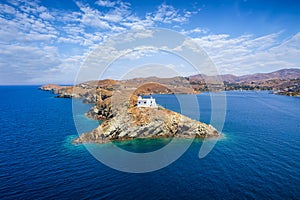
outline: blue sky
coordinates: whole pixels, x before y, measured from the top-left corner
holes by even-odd
[[[224,0],[181,1],[175,0],[163,1],[155,0],[115,1],[99,0],[95,1],[87,0],[67,0],[63,1],[53,0],[30,1],[24,0],[0,0],[0,84],[32,84],[55,83],[72,83],[88,54],[100,44],[112,37],[130,30],[146,30],[152,27],[167,28],[185,34],[205,50],[221,74],[229,73],[239,75],[260,72],[268,72],[284,68],[300,68],[300,2],[289,0],[282,1],[276,0],[269,1],[257,0],[238,0],[234,1]],[[163,62],[162,64],[171,66],[172,63]]]

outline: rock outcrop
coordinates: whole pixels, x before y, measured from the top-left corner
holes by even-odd
[[[117,112],[117,114],[109,119],[105,120],[100,126],[88,133],[84,133],[78,138],[73,141],[75,143],[103,143],[116,140],[125,140],[137,138],[148,138],[171,137],[193,138],[196,137],[204,138],[209,137],[217,137],[220,135],[218,131],[211,126],[191,119],[175,112],[161,108],[154,109],[152,108],[144,108],[134,107],[127,110],[123,109],[121,112]]]
[[[100,126],[88,133],[84,133],[78,138],[73,141],[75,143],[103,143],[118,140],[125,140],[137,138],[148,138],[171,137],[193,138],[196,137],[202,138],[211,137],[217,137],[221,135],[219,133],[214,127],[189,118],[180,114],[159,106],[158,108],[138,107],[136,105],[137,99],[137,95],[127,91],[118,92],[104,100],[100,101],[93,107],[90,110],[87,114],[87,116],[95,119],[100,119],[104,121]]]
[[[58,86],[50,85],[41,87],[41,89],[53,91],[58,97],[67,98],[83,98],[83,102],[96,104],[86,114],[88,117],[103,121],[98,127],[90,132],[82,134],[72,142],[77,143],[103,143],[118,140],[125,140],[137,138],[148,138],[171,137],[193,138],[198,137],[204,138],[209,137],[217,137],[221,135],[214,127],[189,118],[180,114],[164,108],[158,105],[158,108],[140,107],[136,107],[138,95],[156,93],[171,93],[175,90],[168,90],[169,87],[163,84],[151,83],[146,83],[142,86],[138,88],[129,87],[119,82],[114,82],[109,80],[99,82],[102,84],[91,82],[84,83],[74,86]],[[181,88],[178,92],[182,92]],[[192,93],[193,91],[186,89]]]
[[[48,84],[44,85],[40,87],[39,88],[39,89],[47,91],[54,91],[54,90],[62,88],[64,86],[60,86],[55,84]]]
[[[86,92],[87,91],[83,88],[79,86],[61,86],[54,84],[48,84],[40,87],[39,89],[46,91],[51,91],[55,94],[57,94],[56,98],[81,98]]]

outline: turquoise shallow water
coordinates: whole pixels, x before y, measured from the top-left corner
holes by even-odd
[[[300,192],[300,98],[271,95],[265,92],[227,92],[227,112],[224,130],[225,138],[218,141],[212,151],[204,159],[199,159],[198,155],[202,140],[195,140],[186,153],[172,164],[158,171],[142,174],[134,174],[117,171],[102,164],[91,155],[83,145],[73,145],[69,142],[77,136],[72,113],[72,101],[68,99],[56,99],[52,94],[37,90],[36,86],[22,86],[6,87],[2,86],[0,90],[1,94],[0,107],[1,118],[0,123],[0,199],[44,199],[49,198],[72,199],[121,199],[143,198],[150,199],[237,199],[243,198],[250,199],[299,199]],[[136,152],[146,152],[162,147],[169,140],[136,140],[134,141],[117,143],[121,148]],[[200,106],[201,120],[208,123],[210,119],[210,98],[208,92],[197,96]],[[172,110],[179,111],[178,103],[174,95],[156,95],[157,102]],[[84,112],[91,106],[82,104],[82,113],[77,113],[76,119],[85,125],[86,130],[97,126],[98,122],[84,118]]]

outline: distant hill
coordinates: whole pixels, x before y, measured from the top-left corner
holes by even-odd
[[[247,75],[239,76],[232,75],[230,74],[220,75],[219,78],[220,78],[224,81],[229,82],[238,82],[236,83],[243,82],[262,82],[275,79],[295,79],[300,78],[300,69],[297,69],[293,68],[291,69],[283,69],[276,71],[268,73],[259,73]],[[192,80],[209,79],[215,77],[209,76],[208,76],[201,74],[197,74],[199,75],[195,75],[188,77]]]
[[[73,86],[61,86],[50,84],[40,87],[40,89],[52,91],[62,98],[85,97],[88,103],[93,103],[97,100],[95,96],[89,95],[93,98],[86,98],[87,95],[96,91],[96,94],[100,94],[104,98],[111,96],[111,91],[126,92],[130,91],[136,95],[163,94],[192,94],[210,91],[247,90],[269,90],[276,91],[277,94],[282,94],[292,96],[300,96],[300,69],[284,69],[269,73],[259,73],[240,76],[230,75],[230,74],[215,76],[209,76],[202,74],[186,77],[161,78],[157,77],[137,78],[126,80],[114,80],[110,79],[89,81]]]

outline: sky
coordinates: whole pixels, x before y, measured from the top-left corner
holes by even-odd
[[[241,75],[253,73],[269,72],[285,68],[300,68],[300,1],[290,0],[214,0],[163,0],[131,0],[127,1],[95,0],[0,0],[0,85],[26,85],[50,83],[70,84],[74,82],[81,68],[85,65],[89,55],[107,41],[112,40],[117,36],[122,38],[122,34],[132,31],[147,33],[148,29],[159,28],[168,29],[182,34],[201,47],[214,64],[219,74],[228,74]],[[130,62],[141,65],[146,61],[147,68],[151,68],[150,62],[154,66],[163,65],[175,70],[178,68],[180,75],[188,75],[193,72],[184,69],[188,69],[185,61],[180,61],[170,54],[163,58],[162,54],[144,53],[132,54],[128,60],[121,59],[110,65],[111,69],[105,78],[116,78],[116,72],[132,70]],[[111,56],[113,53],[107,48],[98,54],[98,59]],[[116,70],[122,66],[122,70]],[[168,40],[168,36],[163,39]]]

